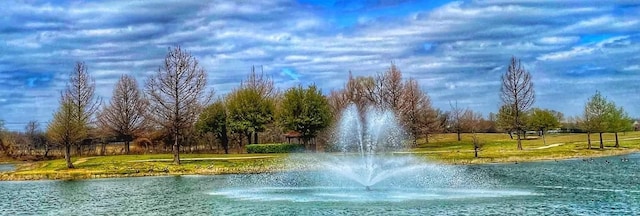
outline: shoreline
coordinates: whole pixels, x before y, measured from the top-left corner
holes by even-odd
[[[49,180],[77,180],[138,177],[169,176],[198,175],[208,176],[219,175],[242,174],[252,174],[276,172],[289,171],[296,170],[294,168],[282,166],[281,164],[276,164],[272,166],[255,166],[233,167],[220,167],[209,169],[199,169],[187,172],[175,172],[167,170],[150,170],[146,172],[132,169],[128,172],[119,173],[115,172],[110,173],[104,170],[98,171],[86,171],[81,169],[77,169],[61,171],[52,171],[42,172],[26,170],[0,172],[0,181],[26,181]],[[470,160],[449,160],[427,159],[433,162],[445,165],[491,165],[544,162],[574,160],[584,158],[597,158],[618,156],[635,154],[640,152],[640,149],[625,149],[621,151],[603,151],[604,154],[588,155],[567,155],[560,157],[531,158],[523,157],[493,158],[477,158]],[[1,163],[3,164],[13,164],[17,166],[23,162],[16,161],[16,163],[12,162]],[[406,153],[413,155],[426,154],[422,152],[418,153]]]

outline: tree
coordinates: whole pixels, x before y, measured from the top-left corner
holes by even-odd
[[[461,141],[461,134],[463,130],[462,119],[463,115],[466,110],[463,109],[459,107],[456,100],[455,105],[450,102],[450,105],[451,109],[449,113],[449,117],[450,128],[457,133],[457,141]]]
[[[75,112],[71,115],[76,118],[76,122],[82,125],[83,129],[81,133],[84,137],[80,138],[77,143],[72,143],[77,145],[78,153],[81,154],[81,141],[85,139],[89,133],[90,125],[94,123],[93,118],[101,103],[100,99],[95,96],[95,81],[90,76],[87,70],[87,65],[83,62],[77,62],[73,70],[70,75],[70,79],[65,92],[61,97],[63,97],[62,101],[66,101],[70,103]]]
[[[251,89],[259,93],[260,97],[272,102],[275,102],[275,100],[278,96],[278,92],[276,88],[272,79],[265,76],[263,72],[259,74],[256,73],[255,66],[252,66],[251,71],[249,75],[246,80],[241,83],[241,88]],[[253,131],[252,135],[253,137],[253,143],[258,143],[258,132],[264,132],[266,127],[260,127],[259,126],[260,130]],[[265,124],[269,124],[269,122]],[[251,141],[248,142],[251,143]]]
[[[582,125],[583,129],[587,131],[588,144],[588,148],[591,149],[591,141],[590,136],[592,132],[599,133],[600,137],[600,149],[604,149],[604,143],[603,145],[602,135],[607,129],[606,123],[607,113],[609,110],[609,105],[605,97],[602,96],[598,90],[588,101],[585,106],[584,115],[584,120]]]
[[[545,134],[548,129],[560,127],[560,119],[557,118],[561,116],[555,111],[546,109],[534,108],[529,111],[528,124],[530,128],[537,130],[540,132],[543,138],[543,142],[546,146],[546,141]]]
[[[532,106],[535,100],[535,93],[534,91],[530,73],[522,66],[520,61],[512,56],[510,64],[507,69],[506,73],[502,75],[501,79],[502,81],[501,92],[500,96],[503,104],[509,106],[511,118],[510,128],[517,132],[517,143],[519,151],[523,149],[521,141],[520,132],[524,130],[525,125],[523,118],[524,113]]]
[[[242,87],[233,91],[227,95],[226,102],[228,114],[228,126],[231,132],[246,136],[249,144],[252,144],[252,134],[263,131],[265,129],[266,125],[273,122],[275,107],[273,101],[269,98],[263,96],[258,90],[251,88],[242,88]]]
[[[43,131],[41,130],[39,121],[34,120],[30,121],[29,121],[25,127],[25,134],[30,150],[44,148],[44,157],[46,158],[50,149],[50,147],[47,142],[46,137]]]
[[[332,117],[330,107],[328,102],[319,89],[315,85],[311,85],[306,88],[301,86],[290,88],[285,92],[278,115],[282,122],[282,124],[286,129],[296,131],[300,133],[304,143],[305,144],[316,137],[319,131],[329,126]]]
[[[508,105],[502,105],[499,110],[496,116],[496,126],[509,134],[511,139],[513,139],[512,132],[514,131],[513,124],[512,124],[514,121],[511,107]]]
[[[607,131],[615,133],[615,147],[618,148],[619,146],[618,132],[633,130],[633,121],[624,110],[623,107],[616,107],[614,102],[609,102],[607,108],[607,116],[606,120],[607,124]]]
[[[162,64],[154,75],[149,78],[146,85],[146,91],[149,97],[150,105],[149,104],[150,111],[149,116],[152,121],[158,124],[171,133],[173,141],[173,160],[174,164],[180,164],[180,140],[193,125],[201,111],[208,98],[205,93],[207,75],[205,70],[199,64],[196,58],[189,53],[179,47],[170,48]]]
[[[49,124],[47,130],[47,136],[53,141],[60,144],[65,148],[64,157],[68,168],[74,168],[74,167],[71,161],[71,146],[80,141],[86,136],[86,130],[85,123],[80,121],[77,115],[77,109],[69,97],[62,97],[60,101],[60,106],[58,111],[54,115],[52,120]]]
[[[403,108],[400,113],[400,118],[402,121],[404,126],[409,132],[413,138],[413,146],[417,145],[417,138],[423,133],[427,142],[429,134],[435,131],[438,125],[437,122],[437,112],[432,108],[429,96],[419,88],[418,83],[413,79],[408,79],[404,85],[404,87],[401,100]]]
[[[114,88],[113,94],[108,106],[103,109],[98,115],[98,121],[100,125],[106,129],[107,133],[115,136],[120,140],[125,140],[125,153],[129,155],[130,149],[130,142],[143,132],[147,125],[145,117],[148,105],[148,101],[143,96],[137,85],[135,78],[127,75],[122,75]]]
[[[393,61],[389,68],[382,74],[378,74],[376,81],[379,89],[376,90],[379,95],[380,101],[381,102],[380,107],[388,109],[393,111],[397,113],[401,113],[404,105],[403,101],[403,95],[408,92],[404,90],[405,84],[402,80],[402,74]]]
[[[212,104],[206,107],[200,115],[195,125],[197,131],[201,134],[212,133],[215,137],[221,144],[224,149],[226,155],[229,153],[229,141],[227,129],[227,113],[225,105],[223,100],[219,99]]]
[[[474,112],[470,109],[465,109],[463,113],[459,119],[459,126],[461,130],[471,132],[472,134],[472,142],[474,149],[474,157],[478,158],[478,151],[482,148],[483,144],[480,140],[476,133],[480,131],[485,129],[481,123],[484,119],[482,117],[481,113]]]

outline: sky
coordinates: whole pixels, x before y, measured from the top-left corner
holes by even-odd
[[[519,59],[532,76],[536,95],[535,107],[554,109],[570,116],[580,115],[587,100],[597,91],[624,108],[632,117],[640,117],[639,97],[640,67],[640,1],[531,0],[455,1],[369,0],[354,1],[332,0],[215,1],[193,0],[157,1],[68,1],[8,0],[0,5],[0,117],[10,130],[22,130],[28,121],[37,119],[44,127],[59,105],[58,99],[76,62],[84,61],[95,80],[97,94],[107,104],[114,85],[122,74],[134,75],[141,87],[149,75],[157,71],[170,46],[181,46],[197,58],[208,74],[208,87],[221,97],[237,86],[250,72],[252,65],[259,67],[282,89],[299,85],[317,84],[325,93],[343,87],[350,70],[355,76],[372,75],[385,71],[394,61],[406,78],[414,78],[430,97],[434,107],[448,111],[450,102],[482,113],[497,112],[500,102],[500,79],[513,55]]]

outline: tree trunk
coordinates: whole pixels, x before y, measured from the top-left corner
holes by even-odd
[[[180,165],[180,158],[179,154],[180,154],[179,150],[178,138],[178,134],[176,133],[174,137],[173,152],[173,163],[177,165]]]
[[[600,149],[604,149],[604,147],[602,135],[604,133],[600,132],[599,134],[600,144]]]
[[[254,144],[258,144],[258,132],[255,132],[253,136],[254,136]]]
[[[229,141],[228,137],[225,133],[220,135],[220,140],[225,153],[225,154],[229,154]]]
[[[459,129],[457,132],[457,141],[461,141],[461,132]]]
[[[130,141],[125,141],[125,154],[127,154],[127,156],[130,152]]]
[[[588,149],[591,149],[592,148],[590,136],[591,134],[591,132],[589,132],[587,133],[588,145]]]
[[[618,148],[619,148],[619,145],[618,132],[615,132],[615,147]]]
[[[246,133],[246,137],[248,142],[248,146],[250,144],[252,144],[252,133]]]
[[[44,158],[47,158],[48,156],[48,154],[50,150],[48,143],[47,145],[46,143],[45,148]]]
[[[64,155],[67,167],[68,168],[74,168],[74,167],[71,161],[71,145],[70,143],[66,143],[65,146],[65,155]]]
[[[513,136],[512,131],[508,130],[510,131],[507,131],[509,135],[511,140],[513,140]]]
[[[425,133],[425,143],[427,143],[428,145],[429,141],[429,133]]]
[[[539,131],[541,132],[541,135],[543,139],[543,144],[546,145],[546,141],[545,134],[543,130]]]
[[[522,145],[520,133],[517,133],[517,146],[518,150],[523,150]]]
[[[474,154],[475,158],[478,158],[478,146],[474,144]]]

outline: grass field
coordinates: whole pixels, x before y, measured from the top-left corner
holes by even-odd
[[[286,169],[284,161],[289,154],[181,154],[182,164],[174,166],[171,162],[172,154],[150,154],[148,155],[124,155],[71,158],[76,169],[67,169],[63,159],[25,163],[18,164],[16,171],[0,173],[0,180],[72,179],[141,176],[196,174],[215,174],[254,173],[276,171]],[[418,157],[423,157],[431,161],[450,164],[509,163],[529,161],[564,159],[580,157],[594,157],[625,154],[640,151],[640,132],[619,133],[620,145],[619,149],[614,147],[614,134],[604,134],[605,150],[599,150],[599,139],[597,134],[592,134],[592,149],[587,149],[586,134],[569,134],[547,135],[545,144],[541,138],[530,136],[523,143],[524,150],[517,150],[516,141],[509,138],[508,134],[476,134],[484,145],[480,152],[478,158],[474,158],[472,139],[472,134],[463,134],[462,141],[458,142],[455,134],[442,134],[432,137],[427,144],[424,139],[418,141],[418,147],[397,154],[412,154]]]
[[[19,164],[15,172],[7,173],[0,173],[0,180],[23,180],[46,179],[78,179],[112,177],[144,176],[195,174],[222,174],[264,172],[283,169],[281,160],[286,154],[191,154],[181,154],[181,165],[175,165],[171,163],[172,154],[154,154],[152,155],[127,155],[84,157],[80,158],[72,157],[75,169],[67,169],[64,159]]]
[[[597,134],[592,134],[591,138],[592,142],[592,149],[587,149],[587,134],[558,134],[546,136],[546,145],[544,144],[543,139],[536,136],[527,136],[528,140],[522,140],[523,150],[517,150],[517,141],[510,139],[509,134],[476,134],[484,145],[480,152],[478,158],[474,158],[472,139],[472,134],[462,134],[462,141],[458,142],[455,134],[441,134],[431,138],[429,143],[425,143],[425,140],[419,140],[417,148],[412,149],[412,154],[422,154],[429,159],[446,163],[457,164],[470,164],[500,162],[515,162],[545,160],[563,159],[581,157],[594,157],[625,154],[637,151],[640,151],[640,132],[629,132],[625,133],[619,133],[620,148],[615,148],[615,139],[614,134],[603,134],[605,149],[603,150],[598,149],[599,145],[599,138]]]

